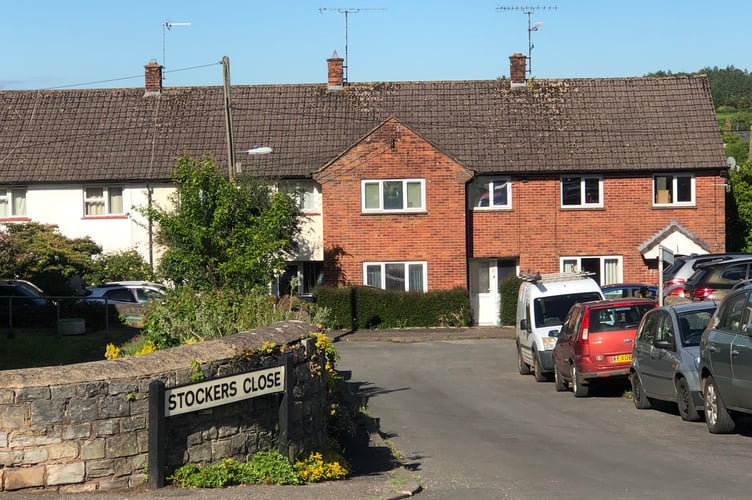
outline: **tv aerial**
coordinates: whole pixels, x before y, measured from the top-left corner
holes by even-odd
[[[337,13],[344,14],[345,20],[345,57],[343,66],[344,72],[344,82],[348,82],[348,18],[349,14],[360,13],[358,12],[364,11],[387,10],[384,8],[328,8],[322,7],[318,9],[322,14],[326,11],[336,11]]]
[[[189,22],[172,22],[168,19],[162,23],[162,51],[163,55],[162,64],[163,68],[166,68],[166,60],[165,51],[166,32],[171,31],[172,27],[177,26],[189,26],[192,24]],[[164,71],[163,69],[162,74],[162,78],[164,81]]]
[[[532,43],[532,32],[537,31],[543,26],[542,22],[531,23],[531,15],[538,10],[556,10],[557,6],[503,6],[501,7],[497,7],[497,11],[520,11],[527,15],[528,21],[528,46],[527,69],[527,73],[531,73],[532,68],[531,61],[532,50],[534,46]]]

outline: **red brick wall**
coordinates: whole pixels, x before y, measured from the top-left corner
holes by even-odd
[[[559,272],[559,256],[592,256],[619,255],[623,257],[624,281],[657,283],[658,279],[656,260],[647,261],[642,258],[638,247],[675,221],[710,246],[712,252],[725,252],[725,200],[724,179],[715,175],[696,176],[696,206],[684,208],[654,208],[652,202],[652,173],[641,177],[604,177],[604,206],[598,209],[560,209],[560,179],[531,179],[526,182],[513,178],[512,191],[512,211],[477,211],[472,213],[473,257],[496,257],[519,256],[519,268],[545,272]]]
[[[327,285],[364,284],[363,263],[369,261],[383,262],[396,261],[426,261],[428,273],[427,284],[429,291],[467,286],[465,184],[469,173],[396,120],[390,120],[314,177],[322,184],[324,245],[325,251],[324,278]],[[426,199],[426,211],[414,214],[363,214],[361,208],[361,179],[402,179],[406,178],[425,179]]]

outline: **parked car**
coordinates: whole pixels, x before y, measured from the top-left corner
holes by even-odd
[[[167,289],[164,285],[157,283],[137,281],[119,281],[115,282],[110,282],[99,285],[86,287],[82,296],[84,302],[98,302],[112,304],[124,303],[137,304],[142,304],[151,300],[163,298],[167,294]]]
[[[701,337],[699,372],[704,399],[706,424],[711,433],[729,433],[735,431],[739,413],[752,414],[752,286],[748,285],[729,293],[720,303],[710,324]]]
[[[697,270],[684,284],[684,296],[692,300],[721,300],[735,285],[752,277],[752,257],[729,259],[721,262],[711,262],[698,265]]]
[[[626,283],[622,284],[614,284],[606,285],[601,288],[606,299],[615,298],[640,297],[656,300],[658,290],[657,286],[637,283]]]
[[[702,392],[698,373],[701,335],[708,325],[717,305],[716,301],[703,301],[665,306],[648,311],[643,318],[638,328],[635,340],[630,375],[634,406],[639,409],[652,408],[654,400],[670,401],[677,404],[681,418],[686,421],[700,421],[703,408]]]
[[[626,379],[629,375],[635,334],[643,315],[657,305],[655,301],[643,298],[629,298],[625,299],[608,299],[579,303],[572,306],[560,331],[550,334],[557,339],[553,354],[555,389],[563,392],[570,386],[575,397],[588,397],[591,383],[607,378],[612,379],[616,377]]]
[[[683,285],[687,280],[697,269],[698,265],[709,262],[720,262],[737,258],[747,258],[752,257],[751,253],[722,253],[720,254],[694,254],[686,256],[677,256],[672,264],[663,270],[663,280],[664,290],[674,285]]]
[[[46,326],[54,324],[55,316],[55,303],[47,297],[41,289],[29,281],[17,279],[1,279],[0,284],[0,328],[20,326]]]

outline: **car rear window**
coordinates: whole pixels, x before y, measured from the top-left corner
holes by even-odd
[[[637,328],[638,325],[644,314],[653,307],[645,303],[638,305],[628,305],[590,309],[589,317],[588,332],[597,332],[616,331]]]

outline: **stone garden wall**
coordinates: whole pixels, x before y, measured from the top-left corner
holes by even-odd
[[[0,491],[30,490],[35,489],[65,493],[117,490],[142,485],[146,480],[149,451],[149,383],[161,379],[167,389],[191,383],[199,374],[204,381],[256,370],[278,363],[279,348],[270,353],[264,348],[273,343],[292,353],[294,385],[288,442],[289,456],[324,448],[326,440],[326,390],[320,356],[310,335],[316,329],[307,322],[288,321],[218,339],[133,357],[64,366],[1,371],[0,388]],[[279,407],[282,395],[272,394],[168,418],[166,439],[167,475],[185,463],[207,463],[229,458],[246,461],[259,449],[277,449]]]

